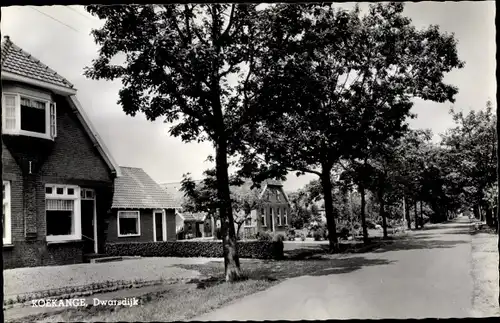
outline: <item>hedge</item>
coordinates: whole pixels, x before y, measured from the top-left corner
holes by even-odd
[[[222,241],[169,241],[167,242],[137,242],[115,243],[107,243],[105,247],[105,253],[109,256],[132,256],[155,257],[199,257],[218,258],[223,257]],[[282,259],[284,246],[282,241],[239,241],[237,245],[238,253],[239,257],[244,258],[271,259]]]

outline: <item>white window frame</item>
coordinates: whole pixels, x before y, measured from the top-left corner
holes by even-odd
[[[11,185],[10,181],[3,181],[3,185],[5,185],[5,196],[3,196],[3,203],[6,204],[4,217],[5,219],[4,227],[5,233],[5,238],[3,238],[3,245],[8,245],[12,244],[11,219]]]
[[[161,213],[162,219],[162,236],[163,240],[161,241],[167,241],[167,233],[166,218],[166,214],[165,210],[157,209],[155,210],[153,210],[153,232],[154,242],[157,242],[156,233],[156,215],[160,213]]]
[[[40,97],[12,92],[4,92],[2,95],[2,129],[4,134],[22,135],[47,139],[53,140],[57,135],[57,114],[56,103],[50,100]],[[45,134],[23,130],[21,128],[21,97],[27,98],[27,99],[40,101],[46,103],[45,116]],[[14,129],[6,129],[6,103],[5,96],[15,96],[15,125]]]
[[[261,226],[263,227],[267,227],[267,219],[265,211],[265,208],[261,208]],[[263,223],[262,224],[262,219],[264,219]],[[265,212],[262,212],[263,211]]]
[[[120,237],[137,237],[141,236],[141,220],[140,222],[141,215],[139,210],[119,210],[117,214],[117,236]],[[120,214],[127,212],[125,213],[130,213],[132,212],[137,213],[137,223],[138,233],[136,234],[120,234]]]
[[[284,208],[283,211],[284,224],[287,225],[288,225],[288,221],[287,208]]]
[[[245,226],[243,227],[252,227],[253,225],[252,221],[254,217],[253,215],[253,211],[251,211],[249,215],[247,216],[249,217],[245,217],[243,225]],[[250,220],[250,224],[247,224],[247,220]]]
[[[73,234],[67,235],[47,235],[46,231],[46,238],[47,242],[58,242],[67,241],[82,240],[81,213],[81,208],[80,187],[75,185],[57,184],[46,184],[44,188],[51,187],[53,192],[49,193],[45,193],[45,199],[48,200],[50,199],[55,200],[73,200],[74,202],[73,218],[74,224],[74,230]],[[67,193],[69,188],[74,189],[74,194],[70,195]],[[63,194],[57,194],[57,188],[63,188]],[[46,220],[46,213],[45,215],[45,222]]]
[[[277,212],[278,222],[279,222],[278,225],[281,226],[282,226],[281,210],[280,212],[281,208],[279,207],[275,209],[277,210]]]

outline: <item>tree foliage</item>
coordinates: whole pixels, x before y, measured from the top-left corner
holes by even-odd
[[[417,30],[403,14],[404,5],[400,3],[371,5],[368,13],[362,16],[358,7],[350,11],[336,10],[332,4],[278,5],[266,13],[275,19],[267,19],[266,32],[272,35],[267,40],[265,57],[260,60],[261,67],[256,75],[257,84],[273,86],[260,86],[252,103],[268,110],[266,119],[257,122],[246,130],[247,145],[251,147],[247,160],[259,154],[265,156],[263,163],[275,168],[283,168],[316,174],[321,178],[329,232],[335,232],[335,214],[330,197],[332,189],[330,174],[334,165],[342,158],[363,158],[370,154],[371,147],[377,142],[382,142],[403,133],[407,127],[405,120],[409,116],[413,98],[417,97],[438,102],[453,101],[458,88],[443,82],[444,73],[463,66],[456,53],[456,41],[453,36],[441,32],[436,25],[422,30]],[[335,234],[330,234],[330,246],[334,250],[337,242]]]

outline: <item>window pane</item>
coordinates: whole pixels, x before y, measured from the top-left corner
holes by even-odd
[[[69,195],[74,195],[74,188],[68,188],[67,193]]]
[[[60,187],[59,186],[56,190],[57,194],[59,195],[63,195],[64,193],[64,188]]]
[[[23,130],[40,133],[46,133],[46,110],[45,103],[37,101],[31,101],[22,97],[21,102],[21,129]]]
[[[51,187],[46,187],[46,194],[52,194],[53,190],[53,188]]]
[[[72,234],[73,222],[73,211],[61,211],[47,210],[46,213],[47,235],[68,235]]]
[[[134,234],[138,234],[138,228],[137,223],[138,219],[136,218],[124,218],[120,217],[119,219],[120,229],[120,235]]]

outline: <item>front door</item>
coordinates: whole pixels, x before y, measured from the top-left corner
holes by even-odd
[[[94,233],[95,217],[95,194],[93,190],[89,189],[82,189],[81,200],[81,210],[82,232],[82,239],[84,244],[83,249],[84,254],[94,253],[96,252],[95,247],[96,246]]]
[[[164,211],[154,211],[154,226],[155,230],[154,231],[155,237],[155,241],[166,241],[166,233],[164,229],[165,227],[163,212]]]

